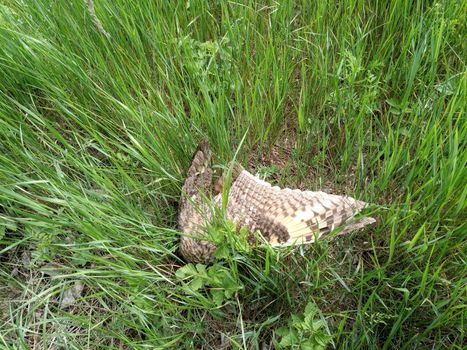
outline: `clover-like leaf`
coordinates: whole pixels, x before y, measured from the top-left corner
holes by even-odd
[[[190,263],[186,265],[181,267],[177,270],[175,274],[177,278],[182,279],[184,279],[192,276],[196,274],[197,272],[196,268],[195,267],[192,263]]]

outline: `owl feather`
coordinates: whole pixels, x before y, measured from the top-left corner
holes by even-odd
[[[342,196],[319,192],[305,191],[274,186],[248,172],[239,165],[233,167],[226,209],[226,218],[236,224],[237,230],[246,229],[252,234],[258,231],[271,246],[282,246],[296,244],[310,243],[317,239],[327,235],[336,229],[340,229],[339,234],[345,234],[376,222],[372,217],[354,218],[367,204],[348,196]],[[206,234],[206,228],[213,217],[207,205],[202,199],[211,192],[207,179],[211,182],[212,172],[209,165],[211,155],[206,144],[195,153],[185,184],[179,223],[183,234],[181,244],[181,253],[187,260],[197,262],[207,262],[211,260],[216,248],[211,242],[202,239]],[[220,207],[222,203],[222,192],[227,174],[226,172],[215,185],[212,203]],[[186,195],[191,195],[191,200],[187,200]],[[198,184],[197,188],[191,185]]]

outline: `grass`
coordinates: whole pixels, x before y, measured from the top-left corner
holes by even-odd
[[[107,35],[98,29],[84,1],[4,0],[0,8],[0,349],[146,349],[150,348],[255,349],[289,348],[312,349],[461,349],[465,345],[466,295],[466,143],[467,139],[466,3],[459,1],[260,1],[177,1],[95,0],[95,12]],[[245,139],[238,160],[277,185],[352,194],[375,205],[370,209],[379,224],[346,237],[326,240],[310,246],[283,250],[251,250],[232,238],[229,225],[217,229],[228,238],[213,266],[187,265],[178,257],[177,207],[184,175],[197,142],[206,137],[214,149],[217,164],[228,164],[245,134]]]

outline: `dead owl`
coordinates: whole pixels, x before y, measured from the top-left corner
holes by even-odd
[[[228,191],[228,203],[226,207],[226,218],[236,224],[237,230],[245,228],[252,234],[258,230],[266,241],[273,246],[308,243],[324,236],[340,226],[340,234],[344,234],[375,222],[375,218],[367,217],[355,219],[355,214],[365,207],[366,203],[347,196],[341,196],[318,192],[295,190],[273,186],[248,172],[238,165],[234,165],[231,176],[231,185]],[[211,261],[216,248],[212,242],[201,238],[207,234],[205,230],[212,217],[212,211],[209,205],[222,206],[222,189],[226,173],[216,183],[213,196],[212,182],[211,153],[208,143],[204,141],[200,143],[194,155],[183,186],[179,216],[179,228],[182,232],[180,252],[187,261],[205,263]]]

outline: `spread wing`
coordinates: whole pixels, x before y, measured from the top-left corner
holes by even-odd
[[[227,207],[227,217],[237,224],[238,228],[245,227],[251,232],[259,231],[273,246],[310,242],[332,231],[335,227],[343,226],[343,234],[375,222],[373,218],[365,218],[357,220],[351,220],[367,203],[348,197],[329,194],[322,192],[314,192],[279,188],[264,181],[244,170],[233,180],[229,193],[229,199]]]

